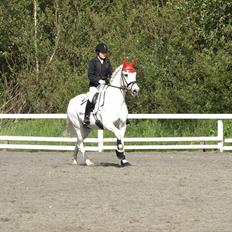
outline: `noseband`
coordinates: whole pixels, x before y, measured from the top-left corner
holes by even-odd
[[[121,71],[121,76],[123,81],[123,85],[124,89],[131,91],[132,91],[132,89],[134,85],[135,84],[138,82],[134,81],[128,83],[125,78],[123,74],[122,73]],[[130,85],[130,89],[129,87]]]

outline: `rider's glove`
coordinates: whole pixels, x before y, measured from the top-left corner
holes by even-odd
[[[105,80],[99,80],[99,84],[104,85],[106,84]]]
[[[109,80],[108,76],[102,76],[102,80],[104,80],[106,84],[109,84]]]

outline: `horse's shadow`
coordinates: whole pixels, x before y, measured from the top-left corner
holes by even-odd
[[[106,162],[102,162],[98,163],[94,163],[96,164],[93,166],[102,167],[112,167],[121,168],[123,167],[119,164]]]
[[[95,164],[88,167],[113,167],[118,168],[122,168],[124,167],[119,164],[107,162],[102,162],[98,163],[93,163]],[[79,163],[78,165],[83,167],[87,167],[88,166],[84,163]],[[131,164],[130,167],[132,166]]]

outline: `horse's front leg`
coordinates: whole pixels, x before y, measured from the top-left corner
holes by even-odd
[[[103,126],[107,129],[113,132],[115,135],[117,139],[117,143],[116,154],[118,158],[119,159],[120,159],[122,167],[123,166],[129,166],[130,164],[126,159],[125,155],[124,146],[124,137],[126,129],[126,123],[119,126],[119,130],[113,123],[109,123]]]
[[[118,158],[118,160],[119,158],[121,162],[121,166],[130,166],[130,164],[126,159],[125,154],[124,145],[121,140],[118,140],[117,138],[117,145],[116,154]]]
[[[117,146],[116,153],[117,157],[121,160],[121,165],[124,166],[129,166],[130,164],[126,159],[125,155],[124,144],[124,138],[126,130],[126,121],[125,123],[121,123],[119,127],[121,138],[121,140],[118,140],[117,138]]]

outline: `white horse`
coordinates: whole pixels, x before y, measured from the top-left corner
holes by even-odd
[[[83,141],[88,135],[92,129],[99,128],[96,125],[96,120],[101,122],[103,128],[113,132],[117,139],[117,143],[116,154],[119,159],[122,166],[127,166],[131,164],[126,160],[124,152],[124,137],[126,130],[126,122],[128,115],[128,111],[127,106],[125,100],[125,95],[128,90],[133,96],[137,96],[139,92],[139,88],[136,82],[136,72],[134,68],[135,63],[134,59],[131,63],[127,63],[125,57],[122,64],[116,69],[112,75],[109,85],[101,86],[102,91],[101,91],[98,103],[100,102],[100,104],[96,104],[94,112],[91,113],[90,118],[90,124],[87,128],[83,123],[84,119],[84,115],[86,103],[86,94],[82,94],[75,97],[70,100],[67,111],[68,127],[68,132],[78,138],[73,156],[73,164],[77,164],[77,154],[79,149],[83,156],[84,161],[86,165],[92,165],[94,164],[86,155]]]

